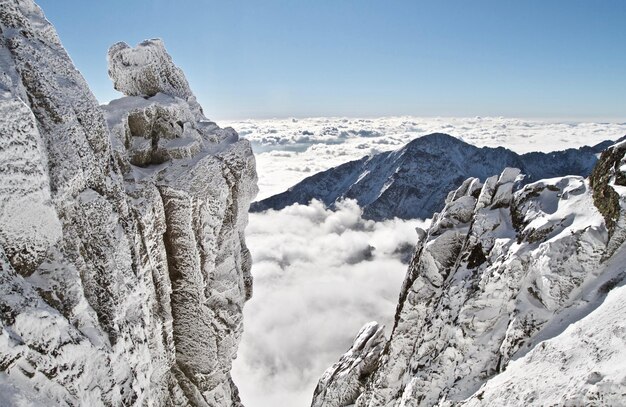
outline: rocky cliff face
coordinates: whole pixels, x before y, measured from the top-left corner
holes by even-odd
[[[346,163],[306,178],[286,191],[252,204],[251,211],[261,211],[269,209],[281,209],[294,203],[308,204],[312,199],[317,199],[331,207],[344,198],[355,199],[363,209],[365,218],[377,220],[389,219],[396,217],[407,219],[421,218],[426,219],[442,209],[448,192],[458,188],[468,176],[482,179],[499,174],[506,167],[520,168],[526,176],[524,183],[534,182],[540,179],[569,175],[589,176],[597,160],[597,156],[613,142],[604,142],[595,146],[545,153],[537,152],[520,155],[505,148],[479,148],[447,134],[435,133],[414,140],[396,151],[385,152]]]
[[[626,277],[624,220],[626,213],[625,160],[626,144],[621,143],[604,152],[590,179],[573,176],[545,180],[519,187],[519,171],[509,168],[484,182],[472,177],[448,195],[441,213],[435,215],[428,231],[423,231],[401,291],[392,334],[385,346],[357,346],[367,352],[351,350],[323,375],[315,392],[313,406],[398,406],[543,404],[549,400],[568,405],[607,405],[626,398],[625,375],[618,367],[625,359],[626,331],[621,328],[626,312],[622,306],[624,290],[618,290],[602,305],[607,292],[624,283]],[[360,334],[354,344],[366,343]],[[572,346],[579,339],[583,344]]]
[[[117,89],[128,95],[101,109],[39,8],[30,0],[0,0],[0,405],[175,405],[224,406],[239,405],[237,390],[230,377],[230,368],[242,330],[242,306],[251,295],[250,257],[243,238],[249,204],[256,193],[255,165],[251,149],[232,129],[221,129],[204,117],[181,71],[173,63],[159,40],[150,40],[133,49],[124,44],[114,44],[109,53],[109,72]]]

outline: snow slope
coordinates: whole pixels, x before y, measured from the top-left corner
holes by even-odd
[[[510,363],[506,370],[489,381],[467,401],[462,405],[471,406],[494,405],[528,405],[541,403],[547,405],[564,405],[579,406],[603,405],[614,406],[623,405],[626,400],[626,319],[626,288],[623,284],[623,279],[626,272],[626,248],[623,247],[607,264],[605,273],[617,272],[621,281],[620,286],[611,290],[599,305],[591,297],[588,301],[598,307],[583,318],[573,322],[560,334],[540,343],[525,356]],[[562,321],[559,325],[565,325]]]
[[[172,405],[227,406],[239,405],[238,393],[229,373],[242,330],[242,306],[251,295],[250,255],[243,241],[249,203],[256,193],[255,163],[250,146],[231,129],[221,129],[203,116],[180,70],[174,66],[161,41],[149,41],[134,49],[117,43],[109,52],[110,71],[117,88],[130,95],[102,110],[60,43],[59,38],[37,5],[29,0],[0,0],[0,404],[4,406],[109,406]],[[121,52],[122,60],[134,62],[116,65]]]

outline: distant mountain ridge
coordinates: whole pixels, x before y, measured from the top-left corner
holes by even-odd
[[[316,198],[331,208],[337,202],[345,198],[355,199],[363,209],[365,219],[382,220],[396,217],[405,219],[418,218],[429,218],[436,212],[442,209],[448,192],[457,189],[468,176],[484,179],[500,173],[507,167],[519,168],[527,176],[522,183],[528,183],[541,179],[572,175],[588,176],[596,163],[598,154],[614,142],[606,141],[596,145],[547,153],[537,152],[519,154],[505,148],[476,147],[448,134],[434,133],[413,140],[400,149],[361,158],[313,175],[281,193],[252,204],[251,211],[258,212],[270,209],[280,209],[295,203],[306,204]]]

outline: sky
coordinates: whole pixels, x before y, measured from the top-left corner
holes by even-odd
[[[626,114],[626,4],[623,0],[585,1],[581,0],[525,1],[480,0],[420,1],[320,0],[285,1],[141,0],[127,1],[41,0],[37,1],[56,28],[66,48],[101,103],[119,97],[107,76],[106,53],[110,45],[120,40],[134,45],[148,38],[162,37],[175,62],[183,69],[205,112],[213,119],[334,116],[367,117],[398,115],[431,116],[494,116],[624,121]]]

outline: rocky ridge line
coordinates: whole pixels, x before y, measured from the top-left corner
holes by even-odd
[[[523,183],[534,182],[541,179],[569,175],[588,176],[594,167],[598,155],[614,142],[606,141],[592,147],[588,146],[547,153],[539,152],[519,154],[505,148],[479,148],[447,134],[434,133],[415,139],[396,151],[384,152],[346,163],[308,177],[285,191],[252,204],[251,211],[258,212],[270,209],[279,210],[294,203],[307,204],[314,198],[332,208],[343,199],[355,199],[363,209],[365,218],[372,220],[430,218],[444,207],[447,193],[458,188],[468,176],[483,179],[499,174],[507,167],[520,168],[526,176]]]
[[[606,314],[593,313],[609,292],[624,283],[626,270],[621,259],[626,258],[624,219],[626,214],[626,188],[623,183],[626,167],[626,145],[623,141],[603,153],[590,179],[572,176],[544,180],[519,187],[519,170],[507,169],[498,177],[490,177],[483,183],[472,177],[448,195],[443,212],[435,215],[428,231],[423,231],[402,287],[392,335],[373,363],[372,357],[354,359],[348,368],[343,360],[350,357],[350,351],[322,377],[314,396],[312,406],[396,406],[473,405],[540,404],[542,392],[563,403],[602,405],[608,400],[623,400],[626,390],[619,372],[603,375],[593,371],[597,368],[617,363],[624,358],[623,346],[615,348],[611,343],[626,343],[626,333],[616,328],[605,339],[580,320],[590,313],[590,318],[607,319]],[[523,386],[534,379],[523,375],[524,366],[537,370],[538,354],[550,358],[557,367],[549,379],[530,388]],[[594,338],[589,348],[599,359],[589,362],[563,344],[572,342],[570,324],[588,329],[576,336]],[[589,381],[568,379],[568,359],[577,365],[576,377],[594,377]],[[507,391],[490,384],[490,380],[506,380]],[[500,379],[510,364],[515,371]],[[611,314],[617,325],[624,314]],[[550,345],[537,345],[551,338]],[[347,387],[344,383],[359,383]]]

